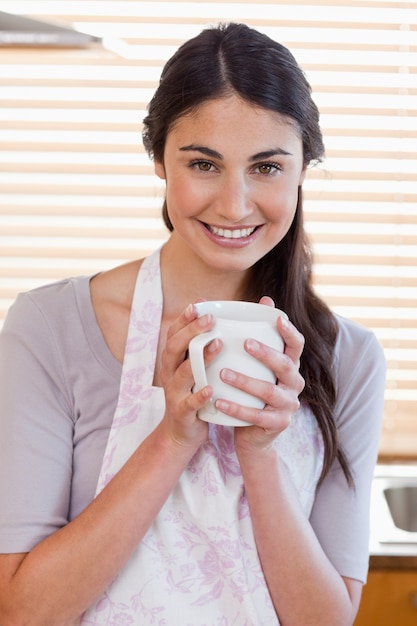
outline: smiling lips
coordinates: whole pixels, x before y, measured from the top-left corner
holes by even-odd
[[[256,227],[252,227],[237,229],[230,229],[220,228],[206,224],[206,226],[211,233],[217,236],[222,237],[229,239],[243,239],[250,236],[256,229]]]

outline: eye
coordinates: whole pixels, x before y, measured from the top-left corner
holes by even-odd
[[[189,164],[192,169],[196,169],[202,172],[208,172],[212,171],[213,167],[214,167],[213,164],[207,161],[203,160],[195,160],[197,161],[193,161]]]
[[[271,163],[267,162],[268,163],[262,163],[256,166],[257,171],[262,175],[266,175],[265,176],[273,174],[281,170],[281,166],[279,164],[275,163]]]

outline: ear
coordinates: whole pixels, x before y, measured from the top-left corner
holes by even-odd
[[[155,161],[154,164],[154,169],[155,173],[160,179],[165,180],[166,178],[165,169],[163,163],[160,161]]]

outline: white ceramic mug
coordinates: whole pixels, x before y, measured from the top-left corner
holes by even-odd
[[[288,317],[283,311],[266,305],[251,302],[237,301],[207,301],[195,304],[199,317],[210,312],[216,320],[212,329],[193,338],[189,345],[189,356],[195,383],[194,389],[198,390],[209,384],[213,389],[213,397],[198,413],[199,419],[217,424],[232,426],[248,426],[247,422],[229,416],[216,409],[214,402],[218,399],[225,399],[250,408],[264,408],[263,400],[221,381],[220,372],[224,367],[255,378],[275,383],[276,377],[272,371],[245,350],[244,343],[249,337],[283,352],[284,342],[277,329],[277,317]],[[204,348],[217,337],[223,342],[222,350],[207,367],[204,362]]]

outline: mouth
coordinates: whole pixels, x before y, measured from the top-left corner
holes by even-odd
[[[244,239],[248,237],[253,234],[258,227],[234,228],[235,229],[217,227],[205,223],[205,227],[214,235],[228,239]]]

